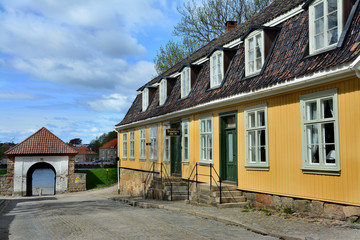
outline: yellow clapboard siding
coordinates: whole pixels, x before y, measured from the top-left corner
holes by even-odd
[[[220,161],[219,156],[219,114],[231,111],[237,111],[237,139],[238,161],[238,188],[244,190],[294,197],[327,201],[356,205],[360,205],[360,83],[357,77],[340,80],[334,82],[257,100],[238,104],[224,108],[199,113],[182,117],[189,119],[189,163],[182,165],[182,178],[187,179],[195,164],[199,162],[199,117],[206,115],[213,115],[213,159],[215,170],[219,172]],[[305,94],[323,91],[331,89],[338,89],[338,108],[341,176],[334,176],[310,174],[304,174],[301,169],[302,165],[301,121],[300,104],[300,97]],[[252,106],[266,103],[268,108],[269,170],[264,171],[245,170],[245,152],[244,111],[246,107]],[[135,161],[126,160],[121,162],[121,166],[135,169],[148,170],[151,166],[149,159],[149,150],[147,145],[147,161],[139,161],[139,131],[138,127],[135,131]],[[158,162],[163,162],[163,123],[158,123]],[[198,170],[200,174],[209,175],[209,166],[199,166]],[[120,132],[119,137],[119,156],[121,160],[122,137]],[[209,177],[200,176],[198,180],[209,183]],[[147,143],[149,140],[149,126],[147,126]],[[167,171],[170,172],[170,164],[167,164]]]

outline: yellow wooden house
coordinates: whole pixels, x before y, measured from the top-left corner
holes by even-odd
[[[115,127],[119,134],[118,141],[120,165],[123,170],[132,173],[123,180],[139,181],[135,187],[141,185],[140,173],[150,172],[154,162],[163,166],[169,174],[188,179],[196,164],[199,182],[209,182],[208,174],[212,165],[222,181],[235,184],[237,189],[255,196],[254,201],[266,203],[261,196],[300,199],[313,203],[332,204],[343,207],[360,205],[360,13],[359,0],[332,0],[294,1],[276,0],[267,7],[245,22],[211,42],[138,89],[138,94],[124,119]]]

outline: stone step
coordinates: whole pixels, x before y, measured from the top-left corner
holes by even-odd
[[[224,203],[215,205],[218,207],[216,208],[242,208],[246,205],[248,205],[248,202],[241,202],[237,203]]]
[[[175,191],[179,191],[188,192],[187,187],[188,186],[172,186],[172,190]],[[171,189],[171,187],[170,186],[166,186],[163,188],[167,191],[170,191]]]
[[[187,183],[181,182],[171,182],[171,183],[170,185],[170,182],[163,182],[164,187],[165,186],[169,186],[172,184],[174,186],[186,186],[187,188]]]
[[[202,183],[197,185],[200,191],[210,191],[210,184],[208,183]],[[222,190],[237,190],[237,186],[235,185],[226,184],[222,184],[221,187]],[[219,191],[220,189],[220,184],[216,185],[214,182],[211,187],[211,191]]]
[[[237,190],[233,190],[229,191],[225,190],[227,191],[222,191],[221,194],[222,197],[235,197],[242,196],[242,192]],[[220,197],[220,191],[214,191],[216,192],[212,192],[212,196],[215,197]]]
[[[245,202],[246,200],[244,196],[241,196],[237,197],[222,197],[221,200],[222,203],[234,203]],[[216,197],[215,200],[216,203],[220,203],[220,197]]]
[[[182,195],[174,194],[173,193],[172,198],[169,194],[167,200],[170,201],[174,201],[185,200],[187,199],[187,195]]]

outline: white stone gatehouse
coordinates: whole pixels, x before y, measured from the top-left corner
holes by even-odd
[[[45,128],[41,128],[41,129],[25,140],[6,152],[6,153],[9,158],[9,162],[7,172],[7,177],[13,187],[12,195],[30,196],[35,195],[53,195],[57,193],[69,192],[73,188],[74,172],[74,161],[77,151],[69,146]]]

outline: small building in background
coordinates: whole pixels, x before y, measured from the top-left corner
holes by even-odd
[[[109,162],[115,162],[117,155],[117,138],[108,142],[101,147],[99,149],[99,159],[100,161]]]
[[[91,150],[84,146],[80,146],[82,147],[73,147],[78,153],[75,157],[75,162],[90,162],[95,161],[97,157],[97,153]]]

